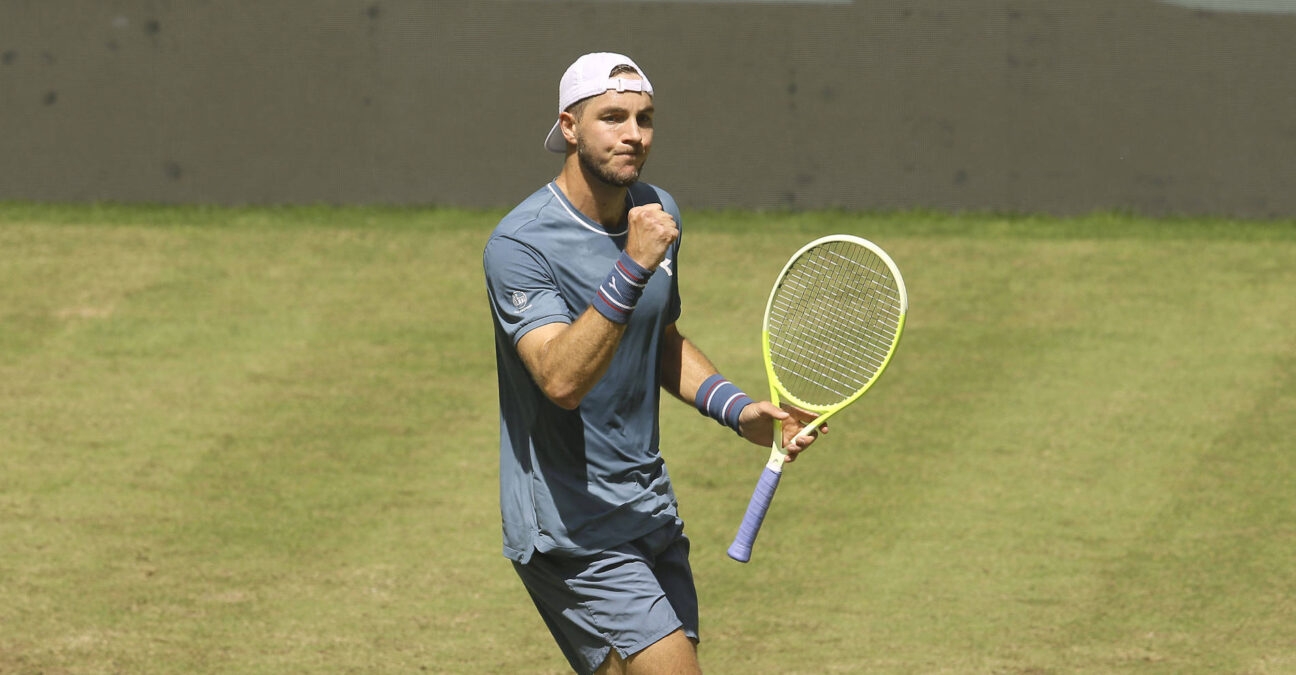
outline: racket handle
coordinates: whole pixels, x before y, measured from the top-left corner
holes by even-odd
[[[734,560],[745,563],[750,560],[753,545],[781,478],[781,473],[766,467],[763,472],[753,494],[737,534],[727,553]]]

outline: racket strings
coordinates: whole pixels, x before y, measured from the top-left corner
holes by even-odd
[[[867,248],[846,242],[831,242],[806,252],[787,270],[772,300],[768,318],[771,364],[787,392],[808,403],[827,406],[842,402],[867,386],[881,372],[894,345],[902,319],[902,300],[898,285],[886,262]]]

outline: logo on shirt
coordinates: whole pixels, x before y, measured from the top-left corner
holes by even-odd
[[[665,271],[668,276],[673,276],[673,272],[671,268],[672,259],[667,258],[662,261],[659,266]]]
[[[521,291],[513,291],[511,295],[510,300],[517,311],[522,311],[528,308],[528,299],[525,293]]]

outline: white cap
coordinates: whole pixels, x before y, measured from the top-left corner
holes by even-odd
[[[561,78],[559,90],[559,114],[572,105],[584,99],[601,94],[609,90],[644,92],[651,96],[653,89],[646,75],[630,58],[620,54],[600,52],[582,55],[569,67]],[[566,140],[561,131],[559,123],[555,122],[545,141],[545,148],[553,152],[565,152],[567,147]],[[626,79],[619,77],[611,77],[610,73],[619,65],[629,65],[639,72],[641,79]]]

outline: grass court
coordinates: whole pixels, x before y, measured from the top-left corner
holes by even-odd
[[[789,254],[814,237],[839,232],[864,236],[888,250],[905,275],[911,303],[905,335],[888,373],[787,473],[748,566],[724,556],[767,454],[673,399],[663,402],[663,448],[688,525],[702,606],[702,663],[708,673],[1294,673],[1296,660],[1296,224],[1100,215],[1069,218],[931,214],[762,213],[686,213],[679,269],[685,310],[679,326],[742,388],[765,395],[758,330],[768,288]],[[436,209],[45,206],[0,203],[0,673],[562,673],[567,667],[501,552],[497,503],[497,414],[492,335],[481,271],[481,246],[502,212]]]

